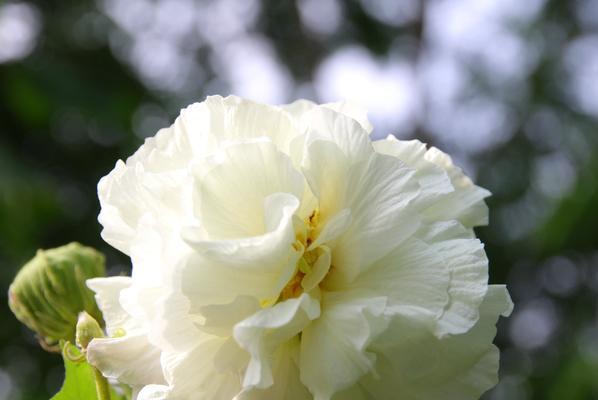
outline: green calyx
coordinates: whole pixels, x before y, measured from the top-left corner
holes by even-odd
[[[38,250],[36,256],[21,268],[9,289],[9,306],[17,318],[28,327],[37,333],[42,347],[51,351],[60,351],[58,344],[61,339],[74,342],[77,320],[80,312],[85,311],[97,321],[103,322],[101,313],[96,304],[93,292],[84,284],[87,279],[105,276],[105,257],[93,248],[74,242],[67,245],[47,250]]]

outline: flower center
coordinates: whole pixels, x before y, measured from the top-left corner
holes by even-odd
[[[296,234],[297,240],[294,244],[295,249],[303,249],[303,254],[297,263],[295,273],[283,289],[280,294],[278,302],[293,298],[299,297],[304,292],[309,292],[317,288],[321,281],[324,279],[330,268],[331,259],[330,250],[327,246],[312,246],[315,240],[316,230],[319,218],[319,212],[317,209],[304,221],[296,220]]]

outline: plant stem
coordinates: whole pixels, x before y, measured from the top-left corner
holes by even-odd
[[[92,368],[95,380],[97,396],[98,400],[110,400],[110,390],[109,385],[107,380],[96,367],[90,366]]]

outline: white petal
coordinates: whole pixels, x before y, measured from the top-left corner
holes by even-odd
[[[387,296],[388,302],[386,313],[395,315],[397,314],[422,321],[432,329],[436,328],[437,324],[449,302],[449,296],[450,272],[441,254],[435,250],[429,245],[415,238],[410,238],[381,259],[374,263],[372,267],[357,277],[351,285],[352,288],[366,290],[378,296]]]
[[[157,385],[153,384],[149,385],[143,387],[139,392],[136,397],[134,395],[133,398],[135,400],[167,400],[168,398],[169,390],[168,386],[162,385]]]
[[[455,220],[448,221],[441,221],[428,224],[422,224],[416,234],[417,237],[426,242],[439,242],[445,240],[449,240],[457,238],[468,239],[475,239],[475,232],[471,229],[464,227],[462,224]]]
[[[159,384],[164,382],[160,360],[160,351],[155,347],[149,343],[145,335],[128,335],[123,337],[94,339],[90,343],[87,349],[87,360],[101,371],[103,375],[109,378],[113,378],[130,385],[143,385],[155,383]]]
[[[326,222],[323,228],[317,235],[316,239],[309,246],[307,250],[312,250],[324,244],[328,244],[332,243],[350,227],[352,221],[351,210],[346,208],[340,211]]]
[[[196,202],[199,206],[197,215],[211,239],[233,239],[263,234],[265,230],[264,211],[264,199],[274,193],[289,193],[300,199],[303,194],[303,178],[294,168],[288,156],[278,151],[273,143],[261,141],[257,142],[235,144],[225,147],[219,155],[219,163],[206,174],[200,176],[195,184],[197,192]]]
[[[359,122],[365,131],[369,134],[373,131],[373,127],[369,120],[367,116],[367,110],[355,103],[347,101],[340,101],[342,102],[329,103],[323,104],[322,107],[329,108],[340,113],[349,117]]]
[[[259,302],[256,298],[247,296],[239,296],[233,302],[226,304],[212,304],[200,307],[198,311],[205,320],[200,329],[208,333],[219,336],[228,336],[232,335],[233,328],[235,324],[260,310],[260,306]],[[191,309],[192,314],[195,311]]]
[[[358,161],[369,157],[373,150],[367,131],[355,120],[325,107],[316,107],[301,116],[300,122],[303,131],[309,135],[306,144],[308,147],[311,141],[321,139],[334,142],[350,160]]]
[[[270,362],[270,357],[280,344],[287,341],[302,331],[309,322],[317,318],[320,314],[320,306],[318,301],[304,293],[299,298],[286,300],[271,307],[262,310],[235,325],[234,330],[234,337],[241,347],[248,351],[251,355],[251,359],[247,368],[243,382],[244,388],[265,388],[273,385],[272,369]]]
[[[479,398],[483,392],[495,385],[497,381],[498,359],[498,350],[491,344],[496,332],[495,324],[498,316],[508,314],[512,306],[505,287],[492,285],[481,307],[481,317],[473,329],[464,334],[439,339],[413,321],[395,319],[385,332],[371,347],[378,354],[377,376],[371,375],[364,377],[360,384],[374,399],[395,398],[407,400],[474,400]],[[344,399],[343,393],[339,393],[338,399]]]
[[[430,202],[437,200],[442,195],[453,192],[454,188],[445,169],[426,159],[425,156],[427,149],[425,144],[417,140],[411,140],[409,141],[397,140],[394,136],[390,135],[385,139],[373,142],[374,149],[379,153],[397,157],[409,167],[415,170],[414,178],[418,180],[422,190],[422,195],[418,200],[422,207],[429,206]]]
[[[257,103],[234,96],[223,97],[219,96],[208,96],[204,102],[193,104],[182,110],[174,125],[182,134],[178,141],[192,153],[195,159],[205,157],[217,149],[222,142],[267,137],[273,141],[281,150],[286,151],[289,141],[298,133],[288,113],[284,112],[277,107]]]
[[[360,123],[364,130],[369,133],[374,129],[367,117],[367,110],[355,103],[344,101],[319,105],[311,101],[300,99],[290,104],[282,106],[283,109],[291,114],[294,118],[299,118],[306,113],[316,107],[322,107],[330,109],[340,113],[353,119]]]
[[[397,157],[403,162],[413,168],[422,169],[430,168],[430,163],[433,167],[434,164],[424,159],[424,156],[427,150],[426,145],[418,140],[399,140],[390,134],[387,138],[374,141],[372,144],[375,150],[379,153]],[[433,169],[428,172],[434,171]]]
[[[302,161],[302,167],[303,173],[310,187],[311,191],[317,199],[318,203],[318,207],[322,224],[325,224],[338,213],[345,208],[343,202],[343,198],[348,190],[348,174],[351,166],[352,160],[343,153],[339,146],[332,142],[321,140],[315,140],[309,145],[308,150],[305,154]]]
[[[126,254],[129,254],[129,249],[138,232],[140,219],[148,215],[159,216],[163,226],[174,225],[186,216],[190,195],[186,166],[189,156],[184,149],[172,144],[177,142],[177,129],[163,129],[155,138],[147,139],[142,147],[124,163],[118,160],[114,169],[106,176],[101,179],[98,185],[98,193],[101,209],[98,219],[103,226],[102,237],[109,243]]]
[[[301,380],[309,389],[313,395],[315,400],[329,400],[333,394],[354,384],[364,375],[374,368],[376,356],[367,351],[368,344],[386,328],[387,322],[382,314],[387,303],[384,298],[361,297],[353,293],[344,293],[324,293],[322,299],[322,314],[320,318],[312,322],[303,332],[301,338],[300,369]]]
[[[473,184],[469,178],[463,174],[460,168],[456,167],[449,156],[436,148],[426,149],[426,145],[416,140],[408,141],[398,140],[390,135],[387,139],[374,142],[373,146],[377,152],[394,156],[402,160],[409,166],[417,170],[416,177],[419,181],[426,196],[421,205],[427,208],[425,215],[431,221],[457,219],[466,227],[470,227],[488,224],[488,210],[483,199],[491,195],[488,191]]]
[[[151,328],[148,334],[149,340],[163,351],[162,356],[166,353],[180,353],[184,354],[195,348],[205,335],[202,333],[198,324],[204,321],[197,321],[192,318],[191,309],[191,304],[188,298],[181,293],[180,287],[176,286],[171,288],[168,292],[162,296],[156,304],[156,317],[151,322]],[[177,281],[180,282],[180,275]]]
[[[188,135],[183,122],[183,118],[179,117],[171,127],[160,129],[156,135],[145,139],[144,143],[132,156],[127,159],[127,166],[134,166],[139,163],[144,164],[145,170],[154,173],[180,171],[184,170],[193,155],[191,138]],[[197,104],[187,107],[191,109],[197,108]],[[204,136],[196,133],[195,137]],[[185,110],[181,112],[184,114]]]
[[[98,184],[98,194],[101,206],[101,210],[98,219],[103,228],[101,235],[104,240],[127,255],[130,241],[134,238],[135,233],[136,223],[141,215],[141,211],[129,204],[129,199],[125,198],[123,192],[123,188],[126,184],[131,192],[132,197],[138,197],[133,194],[135,190],[135,178],[131,176],[132,172],[129,171],[123,162],[119,160],[110,174],[102,178]]]
[[[98,278],[94,278],[86,281],[87,286],[95,293],[95,298],[99,308],[101,309],[108,333],[110,335],[114,334],[114,331],[120,328],[127,330],[135,329],[135,323],[131,321],[132,317],[124,310],[119,301],[121,291],[129,287],[133,283],[130,277],[119,277]]]
[[[441,227],[428,229],[426,240],[431,246],[444,260],[450,272],[450,283],[448,292],[450,299],[434,333],[440,337],[449,334],[456,334],[465,332],[473,326],[479,317],[479,307],[486,295],[488,276],[488,260],[485,253],[483,244],[478,240],[471,237],[470,231],[457,223],[437,223]],[[430,235],[433,230],[435,236]]]
[[[486,197],[490,196],[490,192],[473,184],[471,180],[462,172],[462,170],[454,165],[450,156],[433,147],[426,152],[425,158],[430,161],[446,170],[451,180],[452,185],[455,187],[455,191],[448,195],[426,211],[426,215],[432,220],[445,219],[458,219],[465,227],[471,227],[488,224],[488,209],[484,201]]]
[[[266,389],[261,389],[255,388],[245,391],[235,398],[235,400],[263,400],[267,399],[284,400],[312,400],[313,396],[301,382],[299,376],[299,371],[297,363],[299,356],[299,339],[296,337],[283,344],[281,344],[273,355],[272,367],[274,384]]]
[[[175,226],[182,220],[189,220],[190,205],[188,168],[193,160],[201,159],[213,153],[221,142],[268,137],[281,151],[287,151],[291,139],[298,135],[295,124],[287,113],[276,107],[262,105],[231,96],[227,98],[214,96],[201,103],[196,103],[184,109],[171,127],[160,131],[155,137],[149,138],[126,163],[119,161],[112,172],[103,178],[97,186],[102,210],[98,218],[103,227],[102,238],[128,255],[129,248],[137,233],[139,219],[148,214],[156,216],[162,227]]]
[[[281,105],[280,107],[294,118],[297,119],[301,117],[302,115],[315,107],[319,106],[312,101],[303,99],[299,99],[289,104]]]
[[[210,121],[210,131],[219,141],[244,139],[262,137],[269,137],[281,151],[287,152],[289,142],[299,133],[290,115],[279,107],[262,104],[234,96],[223,98],[219,96],[210,96],[205,101],[212,114]]]
[[[197,252],[182,267],[182,291],[190,300],[192,304],[202,305],[216,303],[229,303],[238,296],[246,295],[255,297],[261,301],[275,299],[294,273],[301,251],[294,248],[295,234],[292,218],[300,203],[294,196],[280,193],[267,197],[265,201],[266,225],[272,230],[263,235],[237,240],[211,241],[196,241],[191,232],[187,232],[186,240]]]
[[[348,230],[337,240],[336,245],[332,246],[333,256],[332,264],[336,267],[327,278],[327,288],[338,288],[354,279],[360,272],[385,255],[416,231],[419,225],[419,216],[411,207],[419,192],[419,186],[416,180],[412,179],[414,171],[408,168],[396,158],[374,153],[368,160],[353,165],[348,172],[347,181],[347,192],[340,196],[343,202],[343,206],[351,210],[352,221]]]
[[[495,320],[498,315],[505,317],[509,317],[514,309],[514,304],[507,289],[506,285],[498,285],[489,285],[488,288],[487,293],[481,306],[480,311],[482,318],[487,319]]]
[[[193,350],[183,353],[163,354],[162,361],[170,388],[170,399],[233,399],[241,390],[242,371],[240,366],[246,365],[248,358],[246,352],[239,348],[233,355],[228,354],[228,370],[217,370],[217,361],[223,349],[230,352],[230,341],[225,338],[212,337],[206,336]]]

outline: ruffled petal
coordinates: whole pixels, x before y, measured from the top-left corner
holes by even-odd
[[[346,208],[337,213],[325,223],[323,227],[320,231],[315,233],[316,239],[309,245],[307,250],[311,250],[323,245],[335,243],[336,239],[340,236],[350,227],[352,220],[351,211]]]
[[[441,254],[430,245],[416,238],[409,238],[387,255],[373,264],[370,268],[355,279],[349,287],[369,292],[374,296],[387,296],[388,304],[385,312],[389,315],[399,315],[421,321],[431,329],[435,329],[449,302],[449,287],[451,280],[450,271]]]
[[[488,224],[488,208],[484,201],[485,198],[491,196],[489,191],[473,184],[471,180],[465,175],[461,169],[454,165],[450,156],[434,147],[426,151],[425,158],[446,170],[455,189],[455,191],[443,198],[433,206],[426,210],[426,216],[431,220],[443,220],[456,219],[468,228]]]
[[[234,325],[257,312],[261,309],[259,301],[256,298],[248,296],[239,296],[233,302],[226,304],[212,304],[200,307],[197,311],[205,321],[200,326],[201,330],[210,334],[223,337],[232,335]],[[191,313],[195,312],[192,308]]]
[[[439,339],[414,321],[397,318],[370,348],[378,355],[376,373],[364,377],[358,384],[362,393],[368,393],[373,399],[396,398],[407,400],[474,400],[480,398],[481,394],[496,384],[498,367],[498,349],[491,343],[496,333],[495,323],[500,315],[508,315],[513,306],[504,285],[491,285],[481,307],[480,319],[472,329],[464,334],[450,336]],[[345,393],[341,392],[334,399],[345,399]],[[350,391],[355,393],[355,387]]]
[[[259,235],[265,233],[264,206],[264,199],[274,193],[289,193],[301,200],[303,193],[303,177],[294,168],[290,159],[278,150],[272,142],[258,141],[254,142],[237,143],[227,146],[214,157],[218,159],[218,163],[202,176],[197,177],[196,190],[197,216],[211,240],[232,239]]]
[[[479,308],[486,294],[488,278],[488,260],[485,253],[483,244],[477,239],[471,237],[471,231],[455,221],[434,224],[419,233],[435,252],[439,254],[447,265],[450,272],[450,282],[448,290],[449,301],[446,305],[438,324],[434,331],[437,336],[441,337],[445,335],[464,333],[475,324],[479,317]]]
[[[354,384],[364,375],[372,371],[377,357],[372,353],[367,351],[367,347],[373,339],[386,329],[387,321],[383,314],[386,304],[386,298],[375,298],[355,292],[346,291],[337,293],[324,293],[322,299],[322,316],[311,323],[303,332],[301,338],[300,364],[300,374],[301,380],[308,388],[313,395],[315,400],[329,400],[333,394]]]
[[[350,227],[331,247],[333,255],[332,263],[336,268],[332,270],[326,284],[329,289],[337,289],[354,280],[358,274],[377,260],[383,257],[416,231],[420,223],[418,214],[411,208],[419,193],[419,184],[412,178],[414,171],[395,158],[379,154],[373,154],[370,158],[352,166],[346,174],[346,192],[335,194],[342,206],[350,210],[352,219]]]
[[[321,225],[325,226],[328,221],[345,208],[342,201],[345,194],[348,190],[348,175],[352,162],[335,143],[323,140],[315,140],[309,146],[308,151],[303,158],[302,163],[302,170],[305,177],[313,194],[316,198],[319,215]]]
[[[309,100],[300,99],[290,104],[280,106],[295,118],[299,119],[307,112],[317,107],[324,107],[340,113],[357,121],[367,133],[372,133],[373,128],[367,116],[367,110],[355,103],[346,101],[343,101],[319,105]]]
[[[160,353],[159,349],[150,344],[145,335],[129,335],[122,337],[93,339],[87,349],[87,359],[89,363],[99,369],[105,377],[116,379],[123,383],[135,386],[150,384],[159,384],[165,382],[160,361]]]
[[[266,227],[270,230],[263,235],[238,240],[206,241],[194,239],[192,231],[188,231],[185,237],[187,241],[196,251],[182,267],[182,291],[192,304],[201,305],[227,303],[242,295],[252,296],[264,302],[275,300],[282,289],[294,274],[296,265],[302,250],[294,248],[295,236],[293,216],[299,205],[299,202],[293,195],[278,193],[265,198]]]
[[[300,380],[298,367],[299,349],[300,342],[298,336],[279,346],[272,356],[272,360],[273,385],[264,389],[254,388],[245,390],[234,399],[237,400],[262,400],[266,399],[287,400],[312,400],[313,396],[303,384]]]
[[[377,152],[397,157],[411,167],[417,170],[416,177],[419,181],[427,198],[422,199],[421,205],[425,210],[424,215],[431,221],[456,219],[468,228],[488,224],[488,208],[483,200],[491,194],[487,190],[473,184],[460,168],[456,167],[448,155],[434,147],[427,149],[426,145],[416,140],[406,141],[400,141],[390,135],[387,139],[375,141],[373,145]]]
[[[244,367],[248,361],[247,353],[236,345],[234,341],[227,338],[215,337],[208,335],[204,335],[203,339],[192,349],[183,353],[177,353],[162,352],[162,363],[170,389],[167,399],[231,399],[241,392],[241,382]],[[219,359],[226,362],[219,363]]]
[[[399,159],[409,167],[415,170],[414,178],[419,182],[422,193],[418,199],[421,208],[425,208],[445,195],[455,190],[446,171],[441,167],[426,159],[425,156],[427,149],[425,144],[417,140],[404,141],[398,140],[390,134],[386,139],[374,141],[373,146],[378,153],[395,157]]]
[[[119,160],[113,170],[98,183],[98,193],[101,209],[98,219],[103,226],[102,238],[125,254],[130,254],[130,247],[138,235],[140,221],[149,216],[159,221],[161,227],[165,228],[177,225],[188,216],[190,201],[190,179],[185,168],[189,155],[183,155],[185,151],[177,147],[173,149],[166,145],[176,141],[176,128],[168,128],[160,131],[156,137],[148,139],[140,149],[124,163]]]
[[[349,159],[356,162],[367,158],[372,153],[373,149],[367,131],[355,120],[342,114],[325,107],[316,107],[302,115],[299,121],[302,131],[308,136],[304,144],[308,147],[313,140],[323,140],[330,141],[336,144]]]
[[[120,303],[120,299],[121,291],[131,286],[132,282],[131,277],[119,277],[97,278],[89,279],[86,283],[89,288],[95,292],[95,298],[98,305],[102,312],[108,334],[113,335],[116,330],[123,329],[129,331],[138,327],[132,320],[131,315],[124,310]]]
[[[205,124],[206,120],[210,122],[209,131],[221,143],[225,141],[249,139],[263,137],[269,138],[282,152],[288,152],[288,147],[291,140],[300,133],[297,129],[296,125],[291,116],[278,107],[258,103],[235,96],[228,96],[224,98],[220,96],[209,96],[204,102],[211,112],[211,116],[207,118],[196,117]]]
[[[138,392],[136,396],[134,394],[133,399],[138,400],[167,400],[170,391],[167,385],[161,385],[152,384],[145,386]]]
[[[277,304],[270,308],[263,309],[246,319],[236,324],[234,328],[234,337],[240,346],[249,352],[251,356],[243,382],[243,388],[267,388],[273,384],[272,368],[270,358],[279,345],[287,341],[300,332],[313,320],[320,316],[320,306],[318,301],[304,293],[299,298],[286,300]]]

